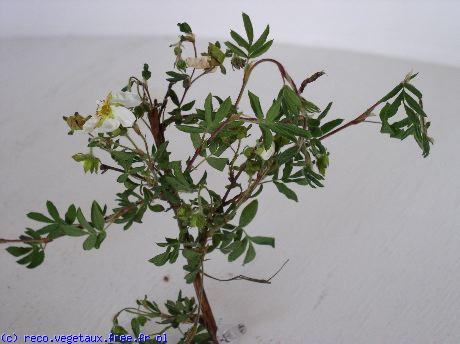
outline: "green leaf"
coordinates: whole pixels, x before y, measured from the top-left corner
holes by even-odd
[[[191,249],[184,249],[182,252],[183,256],[186,258],[189,263],[190,264],[195,265],[199,263],[201,258],[200,254],[197,252]]]
[[[284,194],[287,198],[296,201],[294,202],[298,202],[298,199],[296,193],[285,185],[284,183],[274,182],[275,185],[280,193]]]
[[[171,71],[166,72],[166,74],[171,77],[166,79],[166,80],[173,83],[184,80],[188,78],[188,76],[187,74],[183,74],[172,71]],[[172,93],[168,93],[169,96]]]
[[[244,13],[242,13],[243,20],[245,29],[249,43],[250,44],[252,44],[253,40],[253,27],[250,19],[248,15]]]
[[[77,213],[77,217],[78,221],[80,224],[82,226],[90,232],[92,233],[96,233],[93,227],[88,223],[83,214],[80,208],[78,208]]]
[[[250,223],[254,218],[257,212],[258,206],[258,200],[254,200],[248,204],[243,210],[240,216],[239,223],[239,227],[244,227]]]
[[[42,264],[44,260],[45,256],[43,251],[38,249],[36,250],[34,249],[32,253],[28,256],[30,261],[30,263],[27,267],[28,269],[32,269]]]
[[[16,257],[22,256],[28,253],[32,250],[32,247],[12,247],[14,246],[6,248],[6,250],[7,252]]]
[[[334,119],[336,120],[332,120],[322,125],[321,128],[322,133],[325,134],[332,130],[338,126],[343,122],[343,119]]]
[[[385,102],[390,99],[394,97],[403,87],[403,83],[400,83],[395,87],[385,96],[379,100],[379,103],[381,103]]]
[[[180,31],[184,33],[192,33],[192,30],[189,24],[185,22],[181,23],[176,24],[178,25]]]
[[[254,94],[252,92],[248,91],[248,95],[250,100],[250,104],[256,116],[259,120],[263,120],[263,112],[260,103],[259,97],[258,97]]]
[[[280,109],[281,103],[279,100],[276,100],[271,106],[267,112],[266,120],[268,124],[276,120],[278,117],[280,113]]]
[[[131,321],[131,327],[133,331],[134,336],[138,338],[140,333],[140,324],[138,319],[137,318],[133,318]]]
[[[111,330],[111,334],[112,333],[119,336],[124,335],[129,333],[123,328],[124,327],[118,325],[114,325]]]
[[[250,53],[257,50],[263,45],[264,45],[268,36],[270,30],[269,25],[267,25],[264,31],[254,44],[252,46],[249,50]]]
[[[195,100],[192,101],[181,106],[181,110],[184,111],[188,111],[192,109],[195,103]]]
[[[236,41],[238,45],[246,49],[249,49],[249,43],[236,32],[232,30],[231,30],[230,34],[232,38]]]
[[[298,152],[298,147],[296,146],[294,146],[287,149],[278,155],[278,163],[280,166],[286,163],[292,159]]]
[[[215,44],[209,43],[208,50],[208,54],[220,64],[222,64],[223,63],[226,56],[225,56],[224,52],[221,51],[220,46],[219,44],[219,46]],[[224,75],[225,73],[225,68],[223,73]]]
[[[228,159],[226,158],[209,157],[206,159],[209,165],[216,169],[220,171],[223,171],[228,163]]]
[[[273,40],[271,40],[267,42],[266,43],[256,50],[255,50],[251,53],[249,57],[252,58],[256,58],[262,55],[266,52],[268,51],[271,46],[273,42]]]
[[[97,233],[97,240],[95,246],[96,249],[99,249],[100,246],[103,241],[105,240],[106,236],[106,232],[104,231]]]
[[[71,225],[63,224],[60,226],[66,235],[76,237],[86,235],[87,233],[81,229]]]
[[[143,67],[142,76],[144,80],[146,80],[150,79],[151,75],[151,72],[149,70],[149,66],[146,62]]]
[[[331,101],[321,113],[318,117],[318,120],[322,120],[328,113],[333,103]]]
[[[91,220],[94,227],[101,231],[105,228],[104,227],[105,221],[100,208],[96,201],[93,201],[91,209]]]
[[[50,201],[47,201],[46,204],[47,209],[52,218],[57,222],[61,220],[57,209],[54,204]]]
[[[151,211],[156,212],[162,212],[166,209],[161,205],[159,204],[155,204],[151,206],[149,206],[149,207]]]
[[[90,250],[94,248],[97,242],[98,237],[96,236],[98,235],[90,234],[83,243],[83,249],[86,250]]]
[[[49,223],[53,223],[55,222],[51,219],[40,213],[36,212],[31,212],[27,214],[27,217],[31,219],[40,222]]]
[[[424,112],[422,108],[417,101],[413,98],[406,92],[404,92],[404,99],[411,108],[415,110],[418,114],[422,116],[427,117],[426,113]]]
[[[65,215],[65,221],[67,224],[71,224],[75,221],[76,217],[76,208],[74,204],[70,205]]]
[[[241,241],[237,242],[233,249],[228,256],[228,261],[231,262],[232,262],[239,258],[244,252],[248,243],[248,241],[246,238]]]
[[[260,124],[260,128],[262,132],[263,143],[265,150],[267,150],[271,147],[273,140],[273,136],[271,132],[267,126],[263,124]]]
[[[420,99],[422,98],[422,94],[416,87],[411,84],[407,83],[405,83],[404,86],[406,89],[413,93],[416,97]]]
[[[196,149],[200,146],[201,146],[202,141],[200,135],[197,133],[191,133],[190,137],[192,142],[193,147]]]
[[[269,128],[273,131],[281,135],[289,137],[296,136],[307,138],[307,139],[312,137],[312,134],[308,131],[302,128],[295,126],[297,125],[282,123],[270,123],[272,124],[268,124]]]
[[[205,100],[204,106],[205,112],[205,120],[208,127],[211,126],[212,122],[212,95],[213,94],[209,93]]]
[[[275,245],[275,239],[271,237],[257,236],[253,237],[251,237],[250,240],[254,243],[258,245],[265,245],[272,246],[274,249]]]
[[[256,253],[253,245],[251,244],[253,243],[249,243],[249,244],[244,260],[243,265],[247,264],[254,260]]]
[[[212,130],[215,130],[219,125],[224,118],[228,116],[232,107],[232,103],[230,97],[228,97],[228,98],[224,100],[217,111],[215,115],[215,118],[211,125]]]
[[[281,91],[284,99],[289,106],[298,109],[301,107],[301,101],[297,94],[289,87],[290,86],[284,85]]]
[[[205,132],[205,129],[200,127],[191,126],[187,125],[176,125],[177,128],[181,131],[188,133],[197,133],[197,134]]]
[[[247,58],[247,54],[242,50],[230,42],[226,41],[225,44],[227,47],[229,49],[235,54],[238,56],[242,57]]]
[[[150,262],[157,266],[163,266],[169,259],[169,251],[165,252],[155,256],[148,261]]]
[[[185,275],[184,280],[185,278],[186,283],[191,284],[195,280],[197,273],[197,271],[193,271]]]
[[[169,263],[173,264],[174,263],[175,263],[178,257],[179,253],[179,251],[178,246],[177,248],[173,250],[170,254],[169,259]]]

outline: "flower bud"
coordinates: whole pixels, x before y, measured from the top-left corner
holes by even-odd
[[[246,62],[243,58],[236,56],[235,56],[231,59],[231,63],[232,67],[238,70],[245,67],[246,63]]]

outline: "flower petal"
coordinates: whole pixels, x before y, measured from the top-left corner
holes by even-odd
[[[136,118],[132,112],[126,108],[122,106],[112,106],[112,111],[113,117],[119,120],[122,126],[127,127],[132,127]]]
[[[271,157],[275,152],[275,146],[273,142],[272,143],[271,147],[267,150],[263,149],[258,154],[263,160],[267,160],[271,158]]]
[[[82,129],[83,127],[84,132],[89,133],[93,131],[96,127],[99,122],[99,120],[96,116],[92,116],[84,123]]]
[[[112,109],[112,113],[115,119],[116,119],[120,122],[123,127],[131,127],[136,119],[134,115],[131,111],[124,107],[118,106],[112,106],[111,109]]]
[[[127,92],[120,91],[116,92],[113,92],[111,102],[112,104],[121,105],[128,108],[134,107],[139,105],[142,101],[138,94],[134,92]]]
[[[107,118],[102,124],[98,131],[101,133],[108,133],[113,131],[119,128],[120,124],[120,120],[116,118]]]

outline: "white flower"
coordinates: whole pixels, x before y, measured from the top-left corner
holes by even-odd
[[[210,61],[211,63],[211,59],[208,57],[203,57],[205,56],[201,57],[196,57],[198,58],[189,57],[185,59],[187,66],[190,67],[198,69],[208,69],[212,67]]]
[[[275,152],[275,145],[272,141],[272,143],[269,149],[267,150],[265,150],[263,145],[259,146],[256,151],[256,152],[263,160],[267,160],[271,158]]]
[[[106,99],[99,104],[96,114],[89,118],[83,125],[83,130],[88,133],[92,132],[96,130],[101,133],[106,133],[111,132],[117,129],[121,126],[126,127],[131,127],[134,123],[136,118],[132,112],[124,106],[130,105],[134,102],[134,98],[126,94],[118,94],[116,103],[111,93],[109,93]],[[127,92],[119,92],[122,93],[129,93]]]
[[[140,97],[137,93],[133,92],[127,92],[120,91],[112,93],[112,97],[111,102],[112,104],[119,105],[123,106],[127,108],[131,108],[139,105],[142,101]]]

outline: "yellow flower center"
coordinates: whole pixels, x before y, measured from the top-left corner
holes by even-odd
[[[103,105],[98,106],[98,108],[96,111],[98,117],[100,117],[101,122],[102,122],[108,118],[114,117],[113,116],[111,106],[112,95],[113,94],[109,93],[106,98],[102,104]]]

